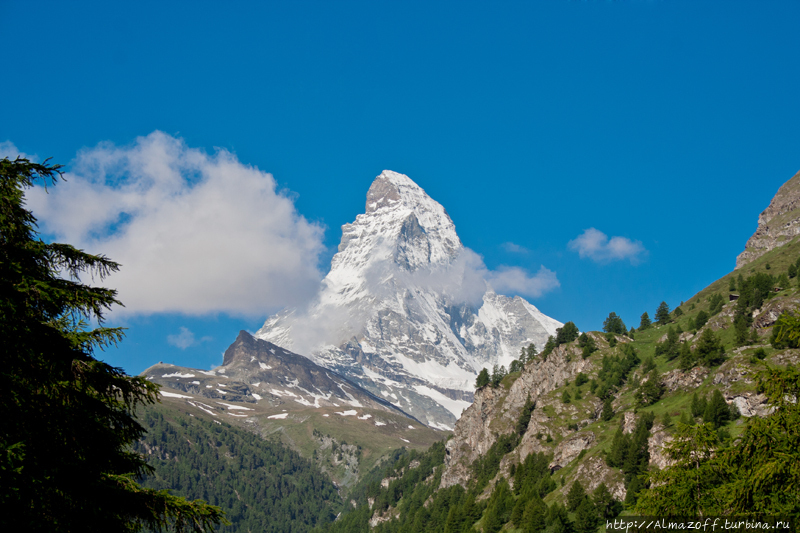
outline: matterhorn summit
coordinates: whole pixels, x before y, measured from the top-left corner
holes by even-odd
[[[532,342],[540,349],[561,323],[542,314],[524,299],[496,294],[486,280],[487,270],[479,256],[463,246],[445,209],[405,175],[385,170],[375,179],[367,193],[365,213],[357,216],[355,222],[342,226],[342,238],[329,273],[322,282],[319,293],[307,308],[286,310],[268,319],[255,336],[306,356],[322,366],[338,372],[432,427],[451,429],[462,410],[472,402],[476,373],[495,364],[508,366],[519,354],[521,348]]]

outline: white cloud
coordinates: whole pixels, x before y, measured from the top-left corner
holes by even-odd
[[[589,228],[576,238],[567,244],[570,249],[577,252],[581,258],[588,258],[599,263],[605,263],[627,259],[633,264],[639,264],[648,253],[640,241],[633,241],[625,237],[615,236],[609,239],[607,235],[594,228]]]
[[[485,294],[489,289],[501,294],[538,297],[561,286],[555,273],[542,266],[533,277],[523,268],[502,265],[496,270],[489,270],[480,255],[468,248],[463,248],[457,257],[447,264],[409,271],[390,258],[372,263],[365,275],[365,291],[379,298],[397,297],[397,287],[413,287],[439,295],[454,305],[466,303],[479,308]],[[368,306],[360,307],[345,307],[340,305],[338,299],[326,292],[325,281],[321,292],[308,306],[285,311],[292,330],[292,351],[303,354],[313,353],[326,345],[338,345],[359,332],[373,315],[374,310]]]
[[[498,293],[510,294],[519,294],[532,297],[538,297],[560,286],[556,273],[542,266],[536,274],[531,276],[524,270],[518,267],[500,266],[497,270],[488,272],[487,276],[487,280],[491,287]]]
[[[32,155],[22,152],[10,141],[4,141],[0,143],[0,159],[7,158],[12,161],[19,157],[35,162],[39,162],[36,155]]]
[[[409,272],[390,260],[380,265],[369,275],[370,291],[377,294],[391,288],[382,281],[390,277],[406,278],[409,285],[427,289],[446,296],[456,303],[468,302],[477,305],[481,302],[488,286],[497,293],[525,295],[531,297],[537,297],[560,286],[555,273],[542,266],[538,272],[532,276],[525,270],[519,267],[501,265],[495,270],[488,269],[480,255],[468,248],[463,248],[459,254],[450,264]]]
[[[168,343],[181,349],[185,349],[197,343],[192,331],[185,327],[179,327],[180,332],[177,334],[167,335],[167,341]]]
[[[182,140],[157,131],[122,148],[106,142],[79,154],[64,182],[46,193],[39,187],[27,192],[28,205],[38,218],[43,231],[92,253],[101,253],[122,264],[121,271],[110,276],[103,285],[119,289],[119,297],[129,313],[180,312],[190,314],[225,312],[236,314],[260,314],[270,308],[302,304],[316,293],[321,274],[317,266],[322,244],[323,228],[299,216],[291,198],[277,190],[273,176],[239,162],[233,154],[221,149],[212,154],[188,147]]]
[[[516,244],[512,242],[505,242],[500,246],[506,251],[512,253],[528,253],[529,251],[528,249],[520,245]]]

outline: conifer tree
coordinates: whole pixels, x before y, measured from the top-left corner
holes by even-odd
[[[618,501],[615,500],[604,482],[602,481],[592,493],[592,500],[597,511],[597,514],[601,519],[606,520],[615,518],[621,511],[621,507]]]
[[[546,505],[538,494],[535,494],[527,504],[522,518],[523,524],[523,531],[526,533],[539,533],[545,530],[546,524],[546,520],[548,509]]]
[[[730,414],[730,410],[720,391],[715,389],[702,414],[704,423],[710,423],[715,429],[718,428],[728,421]]]
[[[699,329],[706,325],[706,322],[708,322],[708,313],[701,309],[694,318],[694,328]]]
[[[678,354],[678,363],[680,370],[687,371],[694,367],[696,363],[696,358],[694,352],[690,349],[688,341],[684,341],[681,345]]]
[[[535,407],[535,403],[531,399],[529,395],[522,409],[515,428],[518,435],[522,436],[526,431],[530,421],[533,411]]]
[[[144,527],[155,529],[172,526],[176,531],[204,531],[223,520],[221,510],[198,500],[191,503],[162,491],[143,489],[135,479],[152,471],[143,458],[128,448],[146,432],[133,416],[136,406],[158,401],[158,387],[143,377],[132,377],[94,357],[95,352],[122,340],[122,329],[104,327],[104,313],[118,303],[115,290],[82,284],[80,274],[88,274],[101,281],[120,266],[102,255],[92,255],[67,244],[45,243],[37,236],[35,216],[24,207],[24,191],[40,180],[46,186],[55,186],[61,173],[59,165],[38,164],[19,158],[14,161],[0,159],[0,353],[4,354],[0,377],[0,410],[3,414],[3,428],[0,437],[0,502],[3,522],[13,521],[19,531],[137,531]]]
[[[570,321],[566,323],[560,328],[557,328],[556,333],[556,338],[555,340],[557,345],[560,345],[568,343],[578,338],[579,334],[579,331],[577,327],[573,322]]]
[[[598,527],[599,521],[597,511],[590,498],[584,497],[581,502],[575,510],[575,515],[574,528],[577,533],[595,533]]]
[[[666,324],[670,321],[670,310],[668,304],[663,300],[658,307],[655,314],[656,323],[662,326]]]
[[[612,403],[612,399],[609,395],[604,401],[601,416],[602,421],[608,421],[613,418],[614,414]]]
[[[726,355],[724,346],[720,340],[710,328],[704,330],[697,343],[695,351],[697,359],[704,365],[709,367],[718,365],[725,361]]]
[[[607,333],[617,334],[622,335],[627,332],[627,328],[621,318],[615,313],[611,312],[604,322],[603,327],[603,331]]]
[[[490,383],[490,378],[488,370],[485,368],[483,368],[478,375],[476,381],[476,389],[480,389],[480,388],[484,387]]]
[[[580,481],[574,481],[571,486],[569,491],[567,494],[567,508],[570,512],[574,512],[587,496],[585,490]]]
[[[532,361],[535,359],[538,353],[536,348],[534,344],[532,342],[527,348],[527,362]]]
[[[647,312],[645,311],[641,316],[639,330],[644,330],[651,326],[651,321]]]

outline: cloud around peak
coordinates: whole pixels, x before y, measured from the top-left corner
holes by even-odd
[[[581,258],[587,258],[598,263],[607,263],[626,260],[635,265],[643,261],[648,252],[640,241],[634,241],[625,237],[617,236],[609,237],[604,233],[594,228],[588,228],[576,238],[568,242],[568,248],[578,253]]]
[[[125,147],[106,143],[81,151],[65,176],[67,181],[47,192],[38,187],[27,191],[26,198],[43,231],[61,241],[68,242],[91,253],[101,253],[122,264],[120,271],[111,275],[104,285],[117,288],[126,313],[178,312],[195,315],[218,312],[242,315],[260,315],[269,309],[302,303],[315,293],[322,275],[317,266],[323,247],[323,227],[308,221],[296,211],[292,198],[277,188],[273,176],[238,161],[234,154],[222,149],[211,154],[187,146],[183,140],[157,131]]]

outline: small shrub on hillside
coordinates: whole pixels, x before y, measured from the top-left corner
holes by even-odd
[[[571,403],[572,398],[571,397],[571,396],[567,390],[564,390],[561,399],[562,403],[567,404]]]

